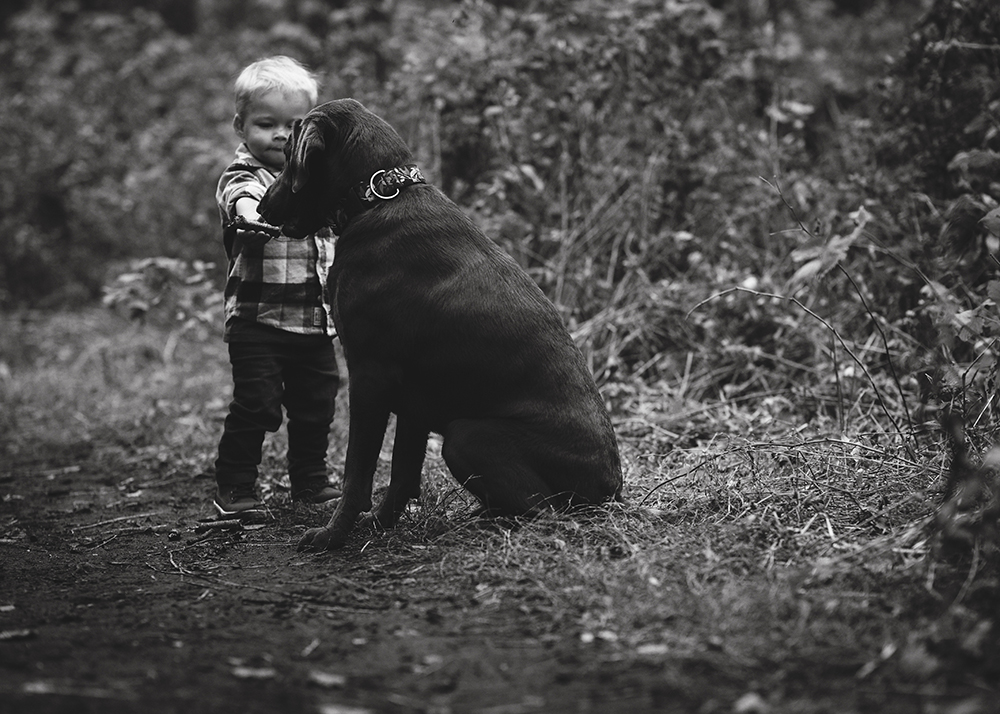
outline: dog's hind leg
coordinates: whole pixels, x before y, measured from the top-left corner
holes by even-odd
[[[421,474],[429,431],[411,417],[399,415],[397,419],[393,444],[391,471],[388,489],[373,516],[376,524],[383,528],[393,528],[410,499],[419,497]]]
[[[551,500],[556,495],[529,462],[529,455],[524,447],[526,437],[519,428],[501,420],[477,420],[466,419],[451,421],[444,432],[443,456],[454,477],[482,502],[487,515],[524,515],[535,511]]]

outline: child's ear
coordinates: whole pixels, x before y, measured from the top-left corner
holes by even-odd
[[[244,130],[244,123],[242,118],[239,114],[235,114],[233,121],[233,127],[238,136],[243,138]]]

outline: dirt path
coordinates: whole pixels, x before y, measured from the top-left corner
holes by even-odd
[[[989,711],[979,687],[924,692],[914,680],[899,686],[857,676],[872,648],[861,634],[868,624],[850,621],[854,639],[835,640],[820,654],[779,641],[755,643],[752,651],[711,634],[711,621],[697,620],[690,569],[677,568],[677,582],[660,582],[661,641],[627,649],[606,629],[580,630],[585,613],[560,611],[539,595],[538,583],[528,583],[517,597],[503,596],[504,589],[518,586],[468,570],[457,552],[503,543],[503,532],[474,525],[439,542],[405,530],[373,536],[359,532],[342,552],[318,555],[297,554],[292,544],[305,527],[326,519],[323,507],[292,506],[281,493],[270,497],[274,520],[237,531],[198,531],[208,517],[212,480],[126,459],[120,450],[99,451],[84,446],[9,465],[0,478],[0,712],[317,712],[321,714],[400,712],[511,714],[542,712],[847,712],[858,711],[975,714]],[[809,612],[802,599],[799,612],[756,626],[790,640],[804,635],[796,623]],[[891,618],[892,596],[875,596],[876,607],[842,611],[880,623]],[[621,557],[611,545],[603,557]]]
[[[704,692],[685,693],[666,682],[650,684],[593,657],[594,649],[555,631],[555,625],[525,603],[511,604],[490,597],[467,576],[456,580],[441,561],[442,550],[389,537],[366,544],[363,536],[342,552],[318,556],[297,554],[292,545],[304,522],[319,522],[326,516],[319,507],[280,505],[273,521],[236,532],[197,531],[207,513],[210,478],[162,479],[148,472],[122,478],[122,463],[93,454],[68,466],[52,465],[73,455],[56,453],[50,462],[26,465],[3,476],[0,512],[0,711],[206,711],[433,712],[638,711],[649,708],[661,694],[678,706],[704,700]]]

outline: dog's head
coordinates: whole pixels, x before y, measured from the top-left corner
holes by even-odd
[[[351,189],[381,169],[389,169],[412,162],[412,154],[392,127],[353,99],[343,99],[324,104],[311,111],[294,129],[293,135],[285,147],[285,164],[282,172],[263,197],[258,210],[264,219],[274,225],[281,225],[285,234],[291,237],[303,237],[331,224],[338,211],[345,207]]]

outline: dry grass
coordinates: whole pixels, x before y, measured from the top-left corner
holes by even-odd
[[[989,692],[998,664],[988,645],[996,640],[995,605],[998,588],[995,517],[995,480],[981,476],[977,493],[941,503],[952,455],[945,435],[905,440],[873,419],[854,418],[843,431],[837,419],[819,416],[805,422],[782,396],[743,401],[692,401],[681,386],[686,376],[658,384],[608,383],[604,391],[612,404],[624,460],[627,503],[506,525],[483,523],[471,517],[474,504],[447,473],[433,440],[429,450],[423,493],[393,532],[360,535],[347,547],[363,549],[376,559],[417,557],[421,567],[436,567],[455,591],[485,607],[514,602],[536,622],[548,623],[533,637],[576,638],[605,662],[724,661],[729,673],[784,702],[801,702],[806,689],[829,686],[831,673],[868,686],[911,687],[943,692],[958,682],[969,691]],[[164,477],[209,470],[229,395],[228,366],[221,341],[184,342],[165,363],[160,352],[167,335],[152,329],[137,330],[108,313],[88,312],[4,319],[0,349],[0,445],[6,458],[46,457],[44,449],[115,450],[127,461],[154,459],[170,465]],[[267,440],[261,489],[279,511],[287,501],[283,433]],[[340,408],[330,451],[334,471],[342,466],[347,410]],[[944,533],[962,518],[980,519],[967,542],[957,544]],[[388,452],[377,474],[376,487],[384,489]]]

